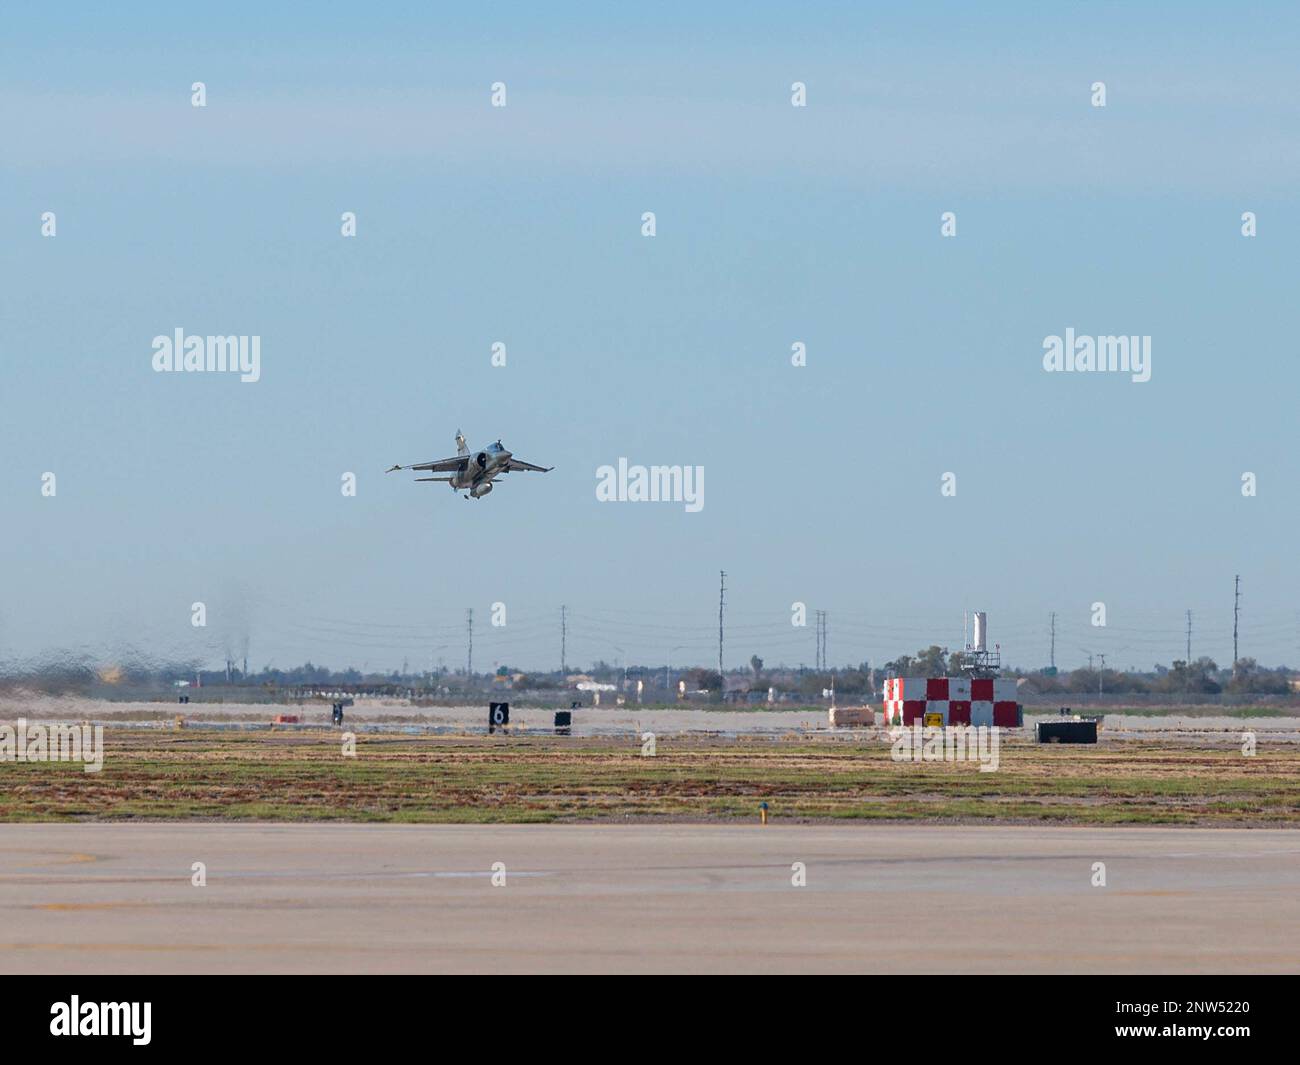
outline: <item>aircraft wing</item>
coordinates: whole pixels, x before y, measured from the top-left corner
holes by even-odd
[[[406,466],[395,465],[385,472],[392,472],[400,470],[427,471],[432,472],[457,472],[468,459],[467,455],[454,457]]]
[[[554,467],[542,467],[524,462],[512,457],[508,462],[506,466],[507,471],[523,471],[548,472]]]

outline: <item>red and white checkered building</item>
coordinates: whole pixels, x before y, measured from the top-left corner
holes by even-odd
[[[925,714],[938,714],[943,725],[995,726],[1013,728],[1021,726],[1021,717],[1015,679],[945,677],[941,678],[890,678],[885,681],[883,707],[885,723],[891,725],[925,724]]]

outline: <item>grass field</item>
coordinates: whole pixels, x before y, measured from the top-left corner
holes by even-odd
[[[1300,827],[1300,746],[1264,746],[1247,758],[1235,747],[1200,748],[1153,742],[1064,747],[1004,742],[999,771],[982,773],[975,764],[894,762],[887,743],[869,741],[659,739],[656,757],[643,757],[635,741],[544,737],[360,736],[355,757],[344,757],[336,733],[226,732],[184,728],[176,731],[111,731],[106,736],[103,772],[88,775],[78,763],[0,764],[0,821],[191,819],[324,820],[431,822],[539,821],[650,818],[683,820],[756,818],[762,801],[775,819],[844,819]]]

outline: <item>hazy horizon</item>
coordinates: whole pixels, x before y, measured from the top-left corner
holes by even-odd
[[[0,665],[59,655],[243,658],[255,669],[318,662],[389,671],[407,661],[464,665],[466,608],[475,609],[475,667],[556,668],[562,603],[569,607],[568,663],[621,660],[717,666],[718,570],[728,572],[726,665],[813,663],[815,611],[828,611],[828,661],[878,663],[932,644],[960,649],[963,611],[983,610],[1009,665],[1047,665],[1050,613],[1057,612],[1056,664],[1147,668],[1185,656],[1186,610],[1193,611],[1192,654],[1232,663],[1233,575],[1242,575],[1240,653],[1268,665],[1300,661],[1291,533],[1300,523],[1292,432],[1300,374],[1292,319],[1300,150],[1297,8],[1125,7],[804,11],[784,5],[496,6],[289,12],[238,3],[205,12],[146,3],[124,12],[90,6],[61,20],[34,4],[0,12],[0,233],[0,357],[3,367]],[[496,440],[552,473],[512,473],[481,501],[385,468],[452,455],[458,427],[473,447]],[[175,331],[260,337],[260,377],[153,371],[152,340]],[[704,467],[704,505],[599,501],[597,469],[618,462]],[[1044,339],[1066,335],[1151,337],[1151,376],[1044,372]],[[342,213],[356,213],[356,237],[341,236]],[[807,85],[807,107],[791,106],[793,83]]]

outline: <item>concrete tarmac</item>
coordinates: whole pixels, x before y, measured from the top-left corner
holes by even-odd
[[[278,714],[297,715],[306,726],[329,727],[332,711],[327,703],[292,704],[131,702],[29,693],[0,693],[0,722],[14,723],[18,718],[43,722],[98,722],[110,729],[131,726],[171,727],[173,718],[180,715],[192,726],[267,728]],[[572,731],[575,736],[616,735],[628,738],[648,730],[661,737],[698,734],[746,735],[845,734],[844,730],[831,730],[826,709],[779,709],[679,707],[669,709],[624,705],[581,708],[574,713]],[[1255,732],[1260,742],[1300,742],[1300,717],[1196,717],[1173,713],[1150,716],[1104,712],[1102,741],[1160,739],[1240,746],[1243,731]],[[487,705],[416,707],[404,700],[363,697],[345,711],[345,724],[351,728],[393,728],[477,734],[487,732]],[[511,705],[511,724],[517,734],[553,734],[554,709]],[[1057,711],[1031,706],[1024,710],[1025,727],[1005,734],[1026,740],[1032,739],[1034,721],[1058,717]],[[878,725],[883,722],[878,701],[873,704]]]
[[[425,826],[332,824],[0,824],[0,970],[6,973],[635,972],[1298,972],[1300,963],[1300,832],[1277,830],[755,824],[625,824]],[[192,884],[195,862],[205,865],[206,887]],[[794,863],[803,863],[807,886],[794,886]],[[504,886],[493,886],[493,863],[503,863]],[[1105,864],[1105,886],[1094,886],[1097,862]]]

